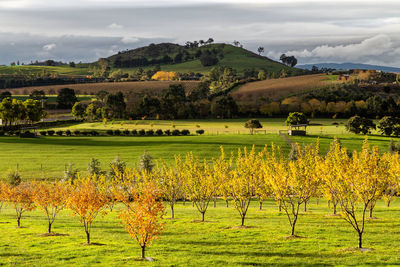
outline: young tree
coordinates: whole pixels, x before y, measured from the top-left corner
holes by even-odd
[[[45,214],[48,220],[48,232],[50,235],[51,231],[52,225],[57,215],[61,210],[65,208],[66,202],[66,196],[68,196],[69,190],[69,185],[65,183],[56,182],[52,183],[44,182],[32,183],[33,191],[33,200],[37,207],[39,207]]]
[[[15,186],[3,184],[2,190],[4,194],[4,198],[13,206],[16,212],[17,226],[21,228],[21,219],[24,212],[33,210],[35,207],[33,199],[33,193],[32,188],[30,183],[21,183]]]
[[[258,50],[259,55],[262,55],[260,54],[264,52],[264,47],[260,47],[262,46],[258,47],[257,52]]]
[[[86,235],[87,244],[90,244],[90,239],[91,227],[93,222],[97,216],[103,209],[107,204],[108,200],[106,195],[98,189],[97,185],[91,180],[91,177],[87,177],[86,179],[77,179],[79,180],[69,194],[67,201],[67,205],[73,212],[75,216],[79,216],[80,220],[84,227]]]
[[[120,217],[128,234],[137,241],[141,248],[141,258],[145,260],[145,250],[162,232],[164,227],[163,216],[165,212],[165,208],[163,205],[160,192],[156,188],[155,184],[151,183],[145,183],[139,192],[136,188],[132,188],[131,194],[132,196],[132,201],[127,200],[125,197],[120,200],[125,204],[126,208],[120,212]]]
[[[142,170],[147,170],[145,171],[151,172],[154,166],[153,161],[151,160],[153,160],[152,156],[145,151],[144,154],[141,155],[139,159],[139,163],[141,171]]]
[[[261,121],[254,119],[252,119],[245,122],[245,128],[249,128],[250,130],[251,135],[253,135],[254,131],[254,129],[262,128],[263,127],[260,122]]]
[[[234,206],[239,213],[241,217],[241,225],[243,228],[246,215],[252,198],[255,194],[256,188],[257,177],[261,176],[261,160],[263,156],[262,152],[258,154],[255,152],[255,146],[249,152],[245,147],[242,152],[239,148],[235,163],[236,168],[231,172],[230,179],[224,183],[228,187],[228,191],[230,196],[233,200]]]
[[[204,222],[205,213],[206,213],[209,203],[219,188],[219,184],[217,180],[213,174],[211,169],[207,162],[200,162],[198,158],[194,158],[193,154],[189,153],[186,157],[184,165],[184,172],[186,184],[185,185],[185,190],[189,199],[193,202],[198,210],[202,215],[202,222]]]
[[[74,117],[81,118],[81,119],[85,117],[85,111],[86,109],[84,105],[80,102],[77,102],[73,105],[72,110],[72,114]]]
[[[358,235],[358,247],[362,249],[362,238],[365,227],[365,221],[366,213],[371,204],[377,200],[382,194],[384,188],[382,185],[382,177],[385,177],[386,173],[386,166],[379,164],[380,158],[377,147],[370,148],[367,139],[364,142],[361,152],[354,151],[351,159],[347,162],[343,162],[338,166],[335,167],[339,169],[336,173],[339,177],[333,185],[338,197],[342,212],[342,217],[351,225]]]
[[[175,218],[174,213],[174,206],[178,198],[182,196],[183,186],[182,167],[183,165],[180,157],[175,156],[175,168],[167,166],[164,162],[161,162],[161,165],[155,173],[157,183],[158,183],[163,199],[169,202],[171,210],[171,219]]]
[[[59,91],[57,98],[58,107],[64,109],[68,109],[72,108],[74,104],[78,101],[74,91],[73,89],[65,88],[64,88]]]
[[[305,114],[298,112],[291,112],[285,121],[286,125],[293,125],[304,124],[308,124],[308,120]]]
[[[45,117],[46,113],[42,105],[38,100],[28,99],[24,102],[23,102],[25,110],[26,119],[31,123],[39,121],[44,117]]]
[[[345,126],[347,130],[348,131],[357,134],[361,133],[365,135],[371,132],[371,130],[376,128],[376,126],[373,122],[373,121],[367,118],[362,117],[358,116],[353,116],[346,122]]]
[[[318,149],[310,145],[303,148],[297,145],[298,146],[299,156],[296,161],[288,161],[281,157],[277,160],[275,155],[269,156],[267,161],[265,161],[264,170],[265,180],[268,186],[271,186],[271,188],[274,193],[274,198],[287,215],[291,229],[291,236],[295,238],[295,228],[298,218],[300,205],[309,200],[316,190],[318,183],[314,175],[310,175],[314,170],[316,161],[319,157],[318,153]]]

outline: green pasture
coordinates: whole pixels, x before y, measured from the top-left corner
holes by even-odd
[[[176,204],[175,211],[176,220],[166,219],[166,227],[163,235],[148,248],[146,256],[153,258],[154,262],[139,262],[140,248],[135,241],[130,238],[123,228],[118,217],[118,209],[123,207],[119,205],[114,211],[104,216],[100,216],[94,221],[91,236],[92,245],[85,245],[85,233],[77,218],[68,210],[61,211],[53,226],[53,231],[64,236],[43,236],[47,229],[47,222],[43,213],[39,210],[24,213],[22,220],[22,228],[16,228],[15,212],[10,205],[3,208],[0,214],[0,229],[3,234],[0,238],[0,264],[10,266],[230,266],[390,266],[396,266],[400,261],[400,205],[398,200],[394,201],[391,207],[387,208],[382,201],[378,202],[374,214],[377,219],[367,220],[364,237],[364,247],[372,250],[361,252],[357,248],[357,235],[353,228],[339,216],[332,216],[326,202],[322,200],[317,204],[315,198],[309,203],[307,212],[300,212],[295,232],[303,238],[288,239],[290,229],[286,214],[278,212],[278,208],[272,200],[265,201],[262,211],[258,209],[258,203],[254,200],[249,209],[245,224],[248,228],[240,228],[240,215],[231,205],[228,209],[223,200],[219,200],[215,209],[211,203],[206,214],[206,222],[198,222],[200,214],[188,201],[185,206],[180,202]],[[168,207],[166,217],[171,216]]]
[[[42,73],[44,71],[51,73],[62,75],[88,75],[88,68],[86,67],[79,67],[79,65],[74,68],[68,66],[70,65],[58,66],[34,66],[27,65],[23,66],[0,66],[0,74],[9,75],[19,75],[38,74]]]
[[[79,102],[80,101],[90,101],[95,98],[93,97],[95,96],[87,95],[78,95],[76,96]],[[47,95],[46,97],[47,99],[45,100],[49,103],[56,103],[57,101],[57,95]],[[15,99],[24,101],[28,99],[29,97],[29,95],[12,95],[12,98]]]
[[[68,137],[48,136],[32,139],[22,139],[18,137],[0,137],[0,178],[5,179],[7,172],[17,168],[23,179],[62,179],[64,168],[71,162],[75,168],[84,173],[86,172],[88,162],[92,157],[100,160],[103,169],[108,169],[110,163],[117,155],[132,167],[137,166],[139,157],[146,151],[152,155],[154,159],[162,159],[170,164],[174,159],[174,155],[184,155],[191,151],[197,156],[208,160],[219,155],[220,146],[224,147],[227,152],[235,151],[239,148],[255,146],[259,151],[266,145],[273,143],[281,147],[283,153],[287,154],[290,150],[290,146],[283,137],[277,134],[280,129],[285,136],[287,128],[282,118],[260,120],[264,127],[254,135],[249,135],[249,130],[244,128],[245,119],[221,120],[190,120],[170,121],[156,120],[152,121],[144,120],[96,122],[92,123],[86,122],[77,124],[65,125],[50,129],[57,130],[68,130],[92,131],[121,130],[160,129],[164,130],[189,129],[193,135],[189,136],[108,136],[91,137],[75,136]],[[289,137],[290,141],[302,144],[316,143],[319,139],[322,153],[326,152],[335,136],[339,138],[344,146],[351,150],[360,150],[365,136],[347,133],[343,125],[345,120],[321,119],[316,119],[311,121],[314,125],[307,128],[308,135],[304,137]],[[391,138],[381,136],[376,133],[369,136],[370,143],[379,147],[382,152],[386,152]],[[194,133],[199,129],[204,129],[206,134],[199,136]],[[399,138],[393,138],[396,142]]]

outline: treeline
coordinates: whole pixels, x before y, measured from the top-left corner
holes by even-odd
[[[40,101],[32,99],[28,99],[24,101],[19,100],[15,99],[11,99],[10,97],[5,97],[0,103],[0,119],[2,119],[5,128],[9,128],[18,123],[23,123],[27,122],[32,124],[40,120],[45,117],[46,113]]]

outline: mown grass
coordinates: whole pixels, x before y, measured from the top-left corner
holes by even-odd
[[[147,256],[153,258],[154,262],[141,262],[135,261],[140,255],[140,247],[130,238],[119,222],[117,210],[97,219],[92,227],[92,241],[99,245],[85,245],[85,235],[77,217],[71,217],[71,212],[67,210],[61,212],[54,224],[54,232],[68,234],[68,236],[42,237],[47,228],[44,214],[39,211],[26,212],[22,220],[23,228],[17,228],[13,210],[9,206],[0,212],[0,229],[4,234],[0,238],[0,264],[7,265],[59,266],[63,265],[86,266],[250,266],[368,266],[397,265],[400,261],[400,205],[397,199],[389,209],[385,207],[383,202],[378,202],[374,216],[380,219],[367,220],[364,238],[364,247],[373,249],[364,253],[354,249],[357,245],[357,235],[348,223],[336,216],[329,216],[330,212],[325,201],[320,201],[318,206],[314,198],[308,206],[309,211],[300,213],[296,234],[304,238],[286,239],[290,232],[289,225],[286,215],[278,212],[277,207],[272,200],[265,201],[263,210],[258,210],[258,204],[254,200],[249,210],[245,223],[250,228],[236,228],[240,223],[240,217],[233,207],[225,208],[225,201],[219,200],[215,209],[211,204],[206,214],[206,223],[195,222],[200,218],[200,213],[189,203],[176,205],[176,220],[166,219],[166,228],[163,235],[147,251]],[[166,218],[170,216],[168,208]]]
[[[36,73],[39,74],[43,72],[44,71],[61,75],[87,75],[88,73],[88,68],[86,67],[77,67],[73,68],[66,65],[64,66],[31,66],[25,65],[27,66],[0,66],[0,74],[9,75],[19,74],[23,74],[23,75]]]
[[[73,163],[78,170],[85,172],[91,157],[99,159],[103,169],[109,169],[109,164],[117,155],[131,167],[137,166],[140,155],[146,151],[152,155],[154,159],[162,159],[167,162],[174,161],[174,154],[183,156],[190,151],[202,159],[210,159],[219,155],[221,145],[229,153],[245,146],[251,148],[254,144],[259,151],[267,144],[276,143],[285,151],[289,151],[289,146],[276,134],[272,134],[251,136],[247,135],[190,136],[138,137],[108,137],[104,136],[98,137],[44,137],[32,139],[22,139],[18,137],[0,137],[0,144],[1,152],[0,159],[0,176],[3,180],[9,169],[18,169],[23,179],[62,179],[66,164]]]

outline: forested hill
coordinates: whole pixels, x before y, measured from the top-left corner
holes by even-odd
[[[272,60],[264,56],[256,54],[239,46],[235,46],[228,44],[219,43],[213,44],[208,44],[196,47],[183,46],[178,44],[166,43],[154,44],[136,49],[123,51],[104,59],[99,59],[108,61],[112,68],[149,68],[160,65],[162,70],[168,71],[187,72],[193,72],[206,73],[214,66],[221,66],[230,67],[242,73],[247,69],[256,69],[254,70],[264,69],[269,72],[278,72],[283,69],[288,73],[299,74],[305,71],[299,69],[290,67],[278,62]]]

